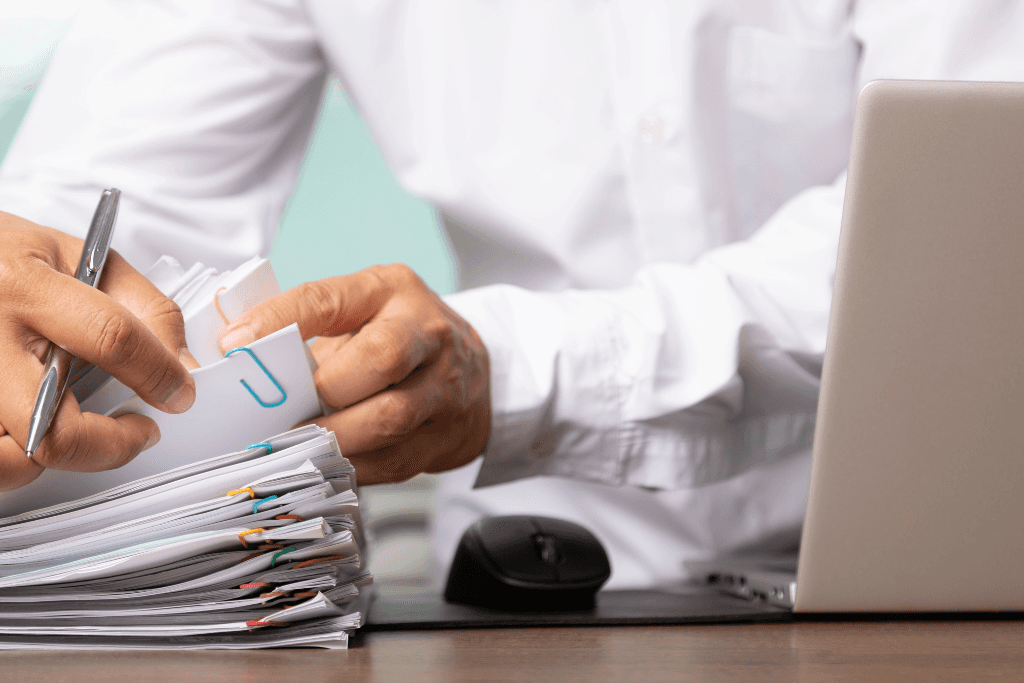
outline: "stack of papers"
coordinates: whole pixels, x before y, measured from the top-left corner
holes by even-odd
[[[363,537],[353,467],[341,454],[333,434],[317,426],[305,426],[269,439],[261,445],[187,465],[80,499],[0,519],[0,649],[237,649],[291,646],[346,648],[350,632],[360,625],[360,589],[373,581],[364,564]]]

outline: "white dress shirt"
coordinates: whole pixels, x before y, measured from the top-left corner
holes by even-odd
[[[447,300],[477,328],[491,353],[494,417],[490,443],[482,461],[447,477],[434,524],[436,560],[443,563],[465,525],[481,513],[538,512],[583,522],[610,547],[615,587],[670,583],[686,576],[682,562],[741,547],[792,548],[802,519],[854,103],[860,84],[880,77],[1021,80],[1024,3],[975,0],[834,0],[518,0],[423,2],[392,0],[96,0],[86,3],[51,67],[0,175],[0,208],[70,232],[79,232],[100,188],[115,185],[125,193],[115,247],[141,269],[163,253],[227,268],[268,249],[295,180],[327,71],[334,70],[356,102],[401,184],[438,207],[457,259],[463,291]]]

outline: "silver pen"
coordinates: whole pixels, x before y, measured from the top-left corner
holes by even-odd
[[[25,451],[28,458],[32,458],[49,426],[63,395],[74,358],[70,353],[51,342],[44,364],[44,370],[31,418]],[[80,281],[93,287],[98,285],[109,251],[118,209],[120,190],[107,188],[102,194],[84,243],[82,255],[75,276]]]

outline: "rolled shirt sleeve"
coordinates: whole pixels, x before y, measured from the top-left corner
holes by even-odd
[[[503,284],[449,295],[447,302],[474,325],[491,352],[493,416],[491,436],[476,486],[492,485],[536,475],[556,475],[610,484],[673,490],[706,485],[806,449],[812,440],[845,185],[845,173],[834,185],[806,190],[787,203],[752,238],[710,251],[691,264],[658,263],[642,269],[630,286],[619,290],[532,292]]]

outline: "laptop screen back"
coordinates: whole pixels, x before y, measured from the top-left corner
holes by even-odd
[[[1024,85],[926,82],[877,82],[866,87],[858,104],[814,452],[811,487],[798,571],[796,611],[879,611],[1024,610],[1024,339]]]

